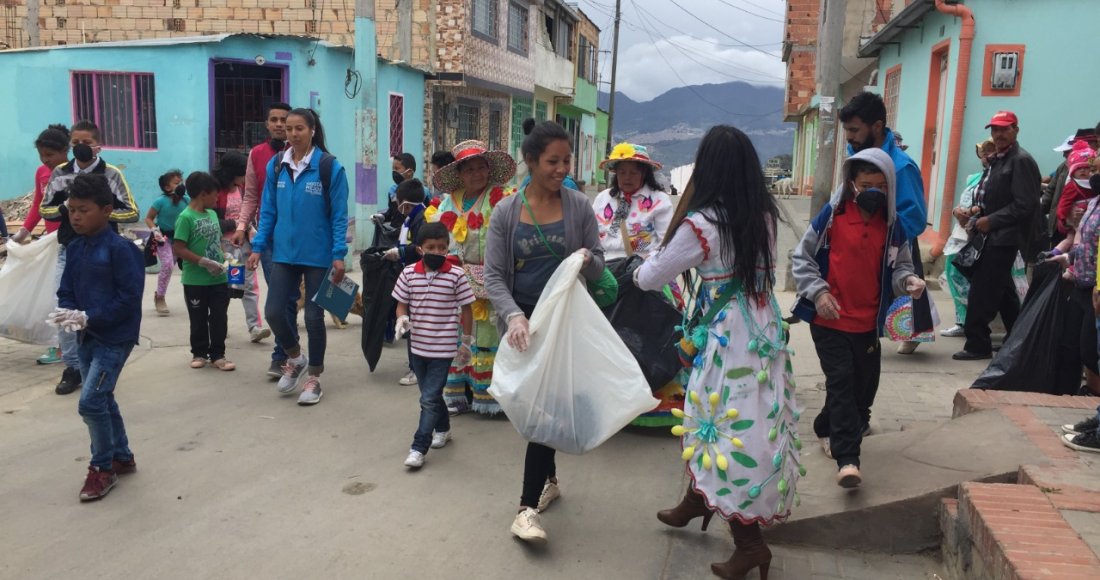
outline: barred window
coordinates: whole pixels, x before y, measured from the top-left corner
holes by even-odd
[[[498,0],[472,0],[472,28],[475,33],[482,35],[488,39],[493,41],[497,40]]]
[[[74,121],[91,120],[100,128],[102,144],[107,147],[141,149],[157,149],[157,137],[154,75],[149,73],[79,72],[72,72],[72,86]]]
[[[525,55],[528,55],[528,9],[514,2],[509,2],[508,27],[508,48],[514,52]]]

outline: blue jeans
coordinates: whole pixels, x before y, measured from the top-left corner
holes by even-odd
[[[453,359],[429,358],[410,353],[410,361],[412,369],[417,379],[420,392],[420,406],[421,410],[419,424],[414,436],[411,448],[422,453],[427,453],[431,443],[433,432],[445,432],[450,430],[449,415],[442,395],[447,379],[448,371]]]
[[[297,325],[297,301],[299,297],[298,287],[295,286],[286,307],[286,312],[285,314],[288,318],[288,324],[293,332],[294,339],[293,343],[297,344],[299,340],[299,335]],[[272,260],[272,251],[269,249],[261,253],[261,265],[266,285],[267,283],[270,288],[270,277],[273,263]],[[274,348],[272,354],[272,361],[284,361],[288,358],[284,347],[276,335]],[[265,316],[269,318],[269,326],[271,326],[270,317],[265,305]],[[270,291],[268,299],[270,302]]]
[[[80,370],[83,382],[78,408],[79,413],[88,427],[91,441],[91,465],[99,469],[110,470],[113,459],[129,460],[134,457],[129,447],[124,425],[114,394],[116,384],[123,367],[134,346],[133,344],[124,345],[106,344],[86,334],[79,348]]]
[[[265,314],[272,332],[287,352],[300,348],[299,337],[296,331],[294,319],[288,319],[286,308],[287,303],[294,305],[299,293],[300,284],[304,277],[307,300],[304,307],[306,328],[308,335],[309,373],[313,375],[320,375],[323,370],[327,341],[323,309],[308,298],[316,295],[327,273],[327,268],[321,268],[280,263],[274,263],[271,268],[268,299],[265,305]]]
[[[70,332],[59,328],[59,346],[61,350],[61,355],[63,363],[69,368],[77,369],[81,369],[81,362],[78,353],[79,347],[78,334],[75,332]],[[61,246],[58,257],[56,274],[55,293],[60,284],[61,279],[66,265],[66,246]]]

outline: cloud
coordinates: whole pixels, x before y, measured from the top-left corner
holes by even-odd
[[[749,48],[729,46],[729,40],[720,41],[713,38],[698,38],[678,34],[652,42],[636,43],[619,51],[617,90],[638,101],[648,101],[673,88],[686,85],[713,84],[741,81],[755,85],[784,86],[785,66],[781,59]],[[610,62],[605,70],[610,81]]]

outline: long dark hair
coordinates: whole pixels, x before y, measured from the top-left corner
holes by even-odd
[[[636,161],[624,161],[619,161],[619,164],[628,162],[635,163],[642,167],[645,173],[644,180],[644,185],[653,191],[663,191],[663,187],[659,183],[656,178],[656,173],[651,165]],[[617,174],[613,172],[610,187],[610,195],[617,198],[621,191],[617,179]]]
[[[324,130],[319,118],[319,114],[312,109],[306,108],[295,108],[289,112],[288,116],[298,116],[304,119],[308,127],[314,131],[312,141],[312,145],[324,152],[328,152],[325,142]]]
[[[718,125],[710,129],[701,142],[697,151],[693,174],[676,211],[662,245],[667,246],[673,238],[686,215],[691,211],[710,210],[706,219],[716,226],[719,234],[721,256],[728,263],[732,260],[735,276],[741,279],[748,293],[756,297],[770,292],[774,284],[771,271],[774,266],[772,251],[772,241],[779,218],[779,210],[775,200],[767,190],[758,155],[748,136],[732,126]],[[757,276],[759,267],[764,268],[765,275]]]
[[[247,171],[247,157],[239,151],[232,150],[223,154],[210,173],[217,179],[222,190],[229,189],[233,184],[234,180],[245,175]]]
[[[67,127],[62,124],[51,124],[39,134],[35,141],[35,147],[64,153],[68,152],[70,145],[70,133]]]

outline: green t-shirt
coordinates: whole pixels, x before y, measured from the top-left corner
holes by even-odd
[[[221,245],[221,231],[219,219],[213,209],[207,209],[203,214],[187,206],[181,213],[175,224],[174,240],[184,242],[188,249],[200,257],[205,257],[222,264],[225,260]],[[200,265],[184,260],[182,274],[183,285],[208,286],[228,283],[227,273],[213,275]]]

